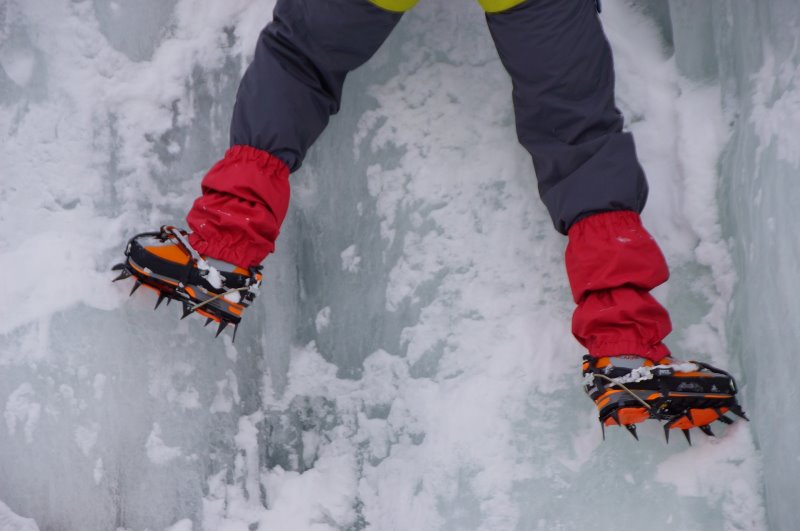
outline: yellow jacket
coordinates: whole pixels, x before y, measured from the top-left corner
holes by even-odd
[[[404,12],[410,10],[419,0],[369,0],[374,4],[389,11],[398,12]],[[522,3],[526,0],[477,0],[487,13],[495,13],[504,11]]]

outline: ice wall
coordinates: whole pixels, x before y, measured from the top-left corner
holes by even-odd
[[[111,285],[107,271],[131,233],[182,220],[189,190],[197,190],[197,173],[206,168],[224,145],[233,92],[241,72],[239,40],[251,42],[270,13],[270,3],[226,2],[199,6],[156,0],[141,2],[0,2],[0,122],[2,126],[0,185],[0,292],[5,301],[0,327],[0,407],[3,413],[0,435],[0,498],[19,514],[33,517],[41,529],[107,530],[112,529],[162,529],[179,520],[200,515],[207,477],[232,465],[236,450],[235,436],[240,412],[255,410],[260,399],[258,324],[251,327],[234,349],[228,339],[211,343],[196,322],[177,321],[174,306],[155,314],[151,292],[123,304],[125,287]],[[259,307],[252,322],[262,321]]]
[[[509,82],[492,47],[479,7],[471,1],[429,0],[408,15],[375,58],[347,81],[343,108],[293,179],[293,204],[276,253],[266,264],[267,286],[233,345],[226,339],[214,341],[198,320],[177,321],[178,309],[150,311],[156,297],[108,283],[125,239],[138,230],[181,221],[203,172],[226,148],[228,118],[237,82],[272,1],[34,1],[10,0],[0,5],[0,299],[16,303],[0,310],[0,473],[0,517],[19,526],[70,530],[435,529],[580,529],[647,525],[652,529],[764,529],[759,462],[748,424],[738,424],[717,439],[665,446],[657,425],[641,430],[642,444],[615,430],[603,444],[591,405],[580,390],[579,349],[569,335],[570,299],[562,268],[563,238],[554,233],[536,194],[530,161],[515,141]],[[731,134],[713,74],[697,84],[676,43],[678,71],[670,38],[681,7],[606,1],[604,20],[617,60],[619,98],[651,182],[651,200],[644,217],[674,267],[671,283],[657,294],[674,312],[673,348],[741,373],[727,342],[735,273],[717,208],[718,163]]]
[[[719,81],[733,133],[720,161],[720,196],[726,237],[730,243],[739,278],[732,302],[729,331],[731,352],[741,358],[747,395],[752,408],[755,439],[763,455],[766,502],[771,529],[788,530],[797,528],[796,493],[800,476],[800,424],[793,419],[800,390],[792,370],[800,337],[800,305],[797,301],[798,275],[800,268],[800,239],[797,235],[797,206],[800,202],[800,85],[800,4],[793,1],[746,2],[720,1],[702,3],[671,0],[671,11],[678,68],[693,79]]]

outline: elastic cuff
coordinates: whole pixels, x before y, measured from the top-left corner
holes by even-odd
[[[661,341],[655,345],[648,345],[641,343],[625,341],[619,342],[611,342],[591,344],[587,346],[590,355],[595,358],[621,356],[626,355],[632,355],[649,359],[656,362],[671,354],[669,350]]]
[[[635,228],[641,228],[642,224],[641,219],[639,214],[630,210],[621,210],[617,211],[609,211],[592,214],[582,218],[573,224],[568,231],[568,237],[581,238],[588,229],[595,234],[599,232],[605,234],[618,234],[620,229]]]
[[[197,233],[189,233],[189,243],[199,254],[206,258],[213,258],[244,269],[260,265],[263,260],[266,256],[274,251],[274,244],[270,245],[263,245],[259,248],[252,248],[242,247],[242,242],[236,242],[229,244],[223,241],[219,240],[215,243],[209,242],[205,240]]]
[[[226,164],[249,163],[253,163],[253,168],[259,168],[266,172],[280,175],[288,179],[289,171],[288,166],[282,160],[263,150],[247,145],[232,145],[226,152],[220,163]],[[221,181],[216,181],[215,189],[225,191],[225,187],[226,180]],[[208,186],[209,177],[207,176],[203,183],[203,186]]]

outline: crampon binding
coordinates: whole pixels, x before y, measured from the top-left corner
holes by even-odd
[[[233,340],[243,312],[255,298],[261,283],[261,267],[253,267],[248,270],[225,263],[204,258],[189,244],[187,232],[171,226],[162,226],[160,231],[139,234],[130,239],[125,250],[126,261],[113,266],[111,270],[120,271],[114,282],[132,277],[136,278],[130,296],[142,285],[158,293],[155,310],[166,300],[167,306],[172,300],[179,301],[183,306],[182,320],[193,313],[206,317],[205,327],[212,322],[218,323],[217,336],[230,325],[233,325]]]
[[[697,428],[708,436],[715,436],[709,425],[716,420],[729,425],[735,421],[726,415],[727,412],[749,421],[736,399],[737,389],[735,380],[730,374],[705,363],[695,361],[679,362],[666,358],[658,364],[641,358],[623,357],[595,358],[586,355],[583,362],[584,390],[594,401],[597,407],[604,439],[606,426],[622,426],[638,441],[636,424],[652,419],[663,422],[664,434],[668,443],[671,429],[681,429],[687,441],[691,445],[691,428]]]

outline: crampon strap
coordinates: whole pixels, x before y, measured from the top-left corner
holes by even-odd
[[[626,375],[614,378],[608,378],[607,381],[609,386],[624,384],[636,383],[652,379],[658,376],[671,376],[678,372],[693,372],[698,371],[702,368],[697,362],[685,362],[678,364],[662,364],[654,366],[643,366],[633,369]],[[594,377],[599,375],[591,372],[584,375],[584,385],[592,385]],[[722,371],[711,368],[711,369],[721,373]]]
[[[220,277],[215,268],[208,263],[191,245],[185,235],[185,232],[173,226],[161,226],[161,234],[167,236],[171,235],[175,237],[179,245],[191,256],[202,276],[208,277],[211,272],[216,272],[213,276]],[[228,290],[215,296],[211,299],[198,304],[194,305],[193,309],[199,308],[217,299],[243,291],[250,291],[256,294],[258,289],[256,277],[259,267],[249,267],[250,276],[245,281],[245,286]]]

